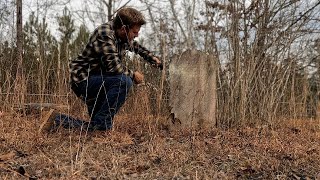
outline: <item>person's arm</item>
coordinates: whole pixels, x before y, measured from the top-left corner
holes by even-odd
[[[112,38],[112,35],[107,36],[107,30],[102,30],[95,40],[97,41],[93,43],[95,51],[99,52],[100,54],[102,51],[103,55],[101,57],[101,62],[104,67],[105,71],[110,73],[119,74],[124,73],[124,74],[129,76],[136,84],[141,84],[144,80],[144,75],[137,71],[133,72],[133,71],[129,69],[121,63],[121,59],[120,59],[118,50],[116,46],[116,43],[114,38]]]
[[[95,42],[93,43],[95,51],[99,52],[103,54],[101,57],[101,62],[106,72],[117,74],[118,74],[125,73],[123,74],[130,76],[133,80],[133,71],[129,69],[124,65],[121,62],[119,55],[118,49],[117,49],[115,40],[111,35],[107,35],[108,33],[106,28],[105,30],[103,30],[99,31],[99,35],[97,37]]]
[[[162,64],[159,58],[152,53],[146,48],[140,45],[137,41],[133,41],[133,47],[132,47],[134,52],[140,55],[140,56],[151,64],[157,66],[155,67],[160,67],[158,68],[162,69]]]

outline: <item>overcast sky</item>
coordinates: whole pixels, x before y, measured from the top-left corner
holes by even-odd
[[[69,10],[73,13],[74,13],[74,17],[77,25],[82,24],[82,20],[78,19],[76,14],[79,13],[84,10],[84,6],[89,7],[91,12],[95,12],[98,13],[98,11],[94,5],[93,4],[91,8],[90,6],[90,2],[86,0],[69,0],[72,2],[69,4],[65,5],[63,4],[59,5],[51,6],[48,11],[45,11],[46,8],[43,8],[43,4],[47,2],[54,1],[52,0],[47,1],[37,0],[24,0],[23,3],[23,13],[24,17],[23,22],[27,21],[29,16],[30,12],[39,12],[39,17],[45,16],[49,26],[53,31],[56,31],[58,24],[57,26],[56,18],[57,16],[62,14],[62,11],[65,6],[67,6]],[[139,0],[131,0],[127,5],[132,6],[138,9],[142,9],[142,5]],[[90,20],[86,20],[86,24],[89,29],[92,30],[100,23],[98,18],[96,24],[92,24]],[[117,8],[122,6],[128,2],[128,0],[119,0],[113,5]],[[94,0],[90,0],[96,2],[98,2]],[[61,1],[65,1],[67,0],[63,0]]]
[[[62,10],[65,5],[60,5],[50,6],[50,8],[44,8],[44,4],[52,2],[54,5],[57,2],[66,1],[68,0],[23,0],[23,22],[27,21],[29,14],[33,11],[38,13],[39,17],[45,16],[46,20],[51,31],[55,36],[58,36],[57,28],[58,26],[56,18],[57,16],[62,14]],[[83,10],[84,6],[90,8],[91,12],[98,12],[97,7],[94,8],[91,2],[99,2],[95,0],[71,0],[71,5],[68,4],[68,8],[70,9],[73,14],[82,10]],[[74,15],[73,18],[76,18],[76,23],[77,27],[84,22],[91,32],[96,26],[102,22],[96,21],[96,24],[90,23],[92,22],[88,20],[80,21],[79,16]],[[9,24],[5,26],[3,25],[0,26],[2,30],[1,38],[7,38],[11,36],[6,35],[6,30],[3,29],[8,29],[7,32],[12,32],[12,27],[15,27],[14,21],[10,22],[9,20]],[[148,13],[145,10],[139,0],[131,0],[128,5],[136,8],[140,10],[144,10],[143,13],[147,16]],[[130,0],[117,0],[115,6],[117,8],[121,7],[124,4]],[[307,0],[302,2],[306,5],[309,4],[313,4],[319,1],[317,0]],[[163,8],[161,3],[156,4],[152,3],[158,8]],[[6,4],[7,1],[0,0],[1,1],[0,5]],[[246,5],[248,6],[250,4],[251,0],[246,0]],[[15,13],[15,7],[11,7],[11,11]],[[197,0],[197,5],[200,1],[203,4],[204,0]],[[12,14],[11,19],[15,19],[15,14]],[[143,32],[145,27],[140,30]],[[151,3],[153,0],[147,1]],[[179,8],[178,4],[175,8]],[[177,0],[177,4],[180,0]],[[159,2],[158,0],[154,2]],[[48,9],[48,11],[44,10]],[[87,15],[84,16],[87,17]]]

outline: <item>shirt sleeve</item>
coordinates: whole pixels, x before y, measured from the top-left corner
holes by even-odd
[[[136,52],[135,53],[140,55],[143,59],[147,61],[151,64],[156,64],[156,61],[152,58],[156,56],[152,53],[146,48],[142,46],[136,41],[134,41],[132,45],[133,46],[130,51]]]
[[[123,73],[133,78],[133,71],[129,69],[123,64],[122,64],[121,60],[119,56],[119,51],[116,45],[116,42],[112,35],[108,34],[108,29],[103,29],[101,30],[100,30],[95,42],[93,44],[95,51],[102,55],[101,56],[101,62],[103,67],[107,73],[119,74]]]

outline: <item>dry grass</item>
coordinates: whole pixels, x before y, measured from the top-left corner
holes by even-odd
[[[216,129],[195,131],[186,129],[174,130],[169,130],[167,126],[156,125],[156,118],[143,116],[131,116],[121,115],[116,118],[116,124],[114,130],[110,132],[93,132],[87,134],[78,130],[61,129],[54,133],[41,135],[37,134],[39,115],[20,116],[16,114],[7,115],[3,114],[1,118],[0,125],[0,179],[22,179],[26,178],[51,179],[308,179],[320,179],[320,126],[319,121],[287,121],[273,128],[261,127],[224,130]]]

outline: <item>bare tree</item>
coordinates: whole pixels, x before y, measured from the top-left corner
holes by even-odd
[[[18,95],[16,101],[20,103],[22,103],[24,102],[24,98],[25,90],[24,92],[25,84],[23,70],[23,40],[22,21],[22,0],[17,0],[16,3],[16,7],[17,7],[16,11],[17,15],[17,22],[16,20],[17,27],[16,25],[17,31],[17,38],[16,42],[17,52],[16,58],[17,56],[17,67],[15,85],[15,90],[14,94]]]
[[[85,21],[89,21],[92,23],[93,27],[95,27],[99,24],[104,23],[111,20],[113,16],[120,7],[126,6],[132,1],[130,0],[123,1],[109,0],[97,0],[99,1],[93,0],[87,0],[82,3],[82,7],[79,8],[81,9],[75,10],[75,13],[78,17],[84,24],[88,24],[89,23]]]
[[[304,7],[303,4],[297,1],[276,1],[265,0],[263,1],[252,1],[248,5],[246,1],[220,2],[215,2],[207,1],[207,5],[214,16],[223,16],[225,20],[219,23],[225,25],[223,30],[216,33],[221,35],[219,41],[223,40],[228,44],[218,42],[220,54],[224,49],[226,59],[220,59],[221,63],[227,66],[221,67],[220,80],[219,108],[222,108],[219,115],[221,121],[229,125],[235,124],[252,123],[260,122],[269,123],[280,116],[289,116],[295,118],[304,114],[306,106],[307,87],[306,80],[306,72],[300,71],[299,58],[296,54],[298,42],[302,42],[310,36],[306,33],[300,30],[302,29],[307,30],[314,15],[314,10],[319,3],[310,4],[310,7]],[[304,49],[299,49],[301,55]],[[216,29],[213,25],[211,28]]]

